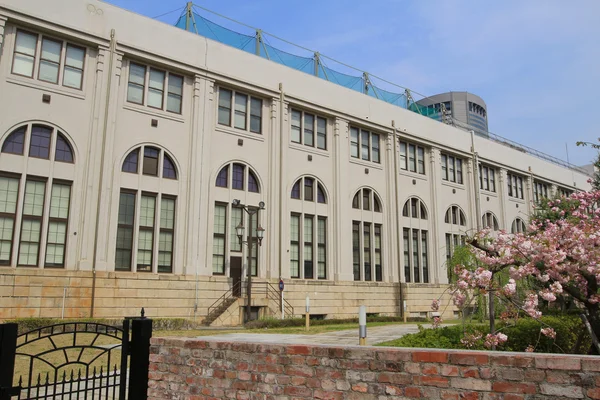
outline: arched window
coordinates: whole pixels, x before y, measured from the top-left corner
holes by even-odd
[[[465,214],[460,207],[455,205],[448,208],[445,215],[445,223],[455,225],[466,226],[466,219]]]
[[[142,145],[129,152],[121,165],[121,190],[119,194],[116,243],[115,250],[115,271],[123,271],[173,273],[175,258],[176,213],[178,188],[178,171],[172,157],[163,149],[153,145]],[[164,181],[158,185],[148,180],[131,179],[131,174],[155,177]]]
[[[515,234],[516,233],[522,233],[526,232],[527,228],[525,222],[520,218],[515,218],[515,219],[512,224],[511,231],[511,233]]]
[[[8,156],[23,156],[26,164],[33,158],[49,160],[46,174],[33,176],[0,170],[0,266],[21,266],[55,268],[65,268],[68,258],[69,218],[73,176],[75,175],[74,162],[75,157],[71,145],[63,134],[52,126],[32,123],[18,127],[6,136],[0,151]],[[63,162],[73,165],[60,168],[50,168],[52,162]],[[4,159],[11,164],[10,158]]]
[[[499,231],[499,226],[498,221],[496,217],[493,213],[488,211],[482,217],[482,226],[485,228],[489,228],[495,231]]]
[[[263,212],[259,210],[250,218],[243,208],[231,204],[234,199],[240,200],[240,204],[245,205],[249,208],[258,208],[259,203],[263,200],[260,193],[260,179],[255,170],[248,165],[240,162],[231,162],[221,167],[216,176],[215,183],[216,189],[213,194],[214,204],[214,211],[212,215],[213,233],[212,254],[212,258],[206,261],[212,264],[212,275],[226,275],[228,266],[230,270],[230,276],[234,277],[235,286],[242,274],[242,267],[246,262],[247,257],[242,257],[243,248],[236,233],[236,228],[239,224],[246,227],[244,242],[249,240],[250,231],[252,231],[253,241],[257,240],[257,229],[260,224]],[[253,276],[258,276],[258,262],[261,248],[255,244],[252,253],[251,272]]]
[[[413,218],[428,219],[426,210],[425,206],[423,202],[417,198],[411,198],[405,202],[403,209],[403,216]]]
[[[291,198],[299,200],[290,203],[290,274],[291,278],[304,279],[328,279],[328,213],[327,198],[324,184],[316,178],[305,176],[300,178],[292,185]]]
[[[224,166],[219,172],[216,179],[216,187],[229,188],[229,182],[231,182],[231,189],[242,190],[242,191],[247,190],[254,193],[260,193],[259,181],[258,181],[256,173],[249,167],[244,164],[238,163],[233,163]],[[231,170],[231,176],[229,175]]]
[[[311,177],[302,177],[296,181],[292,187],[291,194],[291,198],[300,200],[309,201],[315,201],[315,198],[318,203],[326,204],[327,201],[324,188],[322,184]]]
[[[383,226],[382,203],[375,191],[369,188],[360,188],[353,197],[352,206],[352,244],[353,266],[354,281],[383,281]]]
[[[28,155],[29,157],[45,159],[62,162],[73,163],[74,159],[73,151],[71,145],[62,133],[52,127],[40,124],[24,125],[18,128],[8,135],[2,146],[1,152],[9,154],[24,155],[24,151],[27,141],[29,148]]]
[[[367,188],[363,188],[357,192],[353,198],[352,207],[356,209],[361,209],[368,211],[372,210],[376,212],[382,213],[381,202],[377,194],[372,190]]]
[[[403,243],[403,254],[404,274],[405,282],[426,283],[430,283],[429,268],[429,238],[428,233],[430,230],[427,211],[424,202],[416,197],[410,197],[404,204],[402,212],[402,219],[403,231],[402,235]]]
[[[141,173],[145,175],[177,180],[177,171],[174,163],[170,156],[163,150],[153,146],[145,145],[132,150],[127,156],[124,161],[121,168],[122,172],[132,173],[136,174]],[[141,169],[140,166],[140,154],[144,154],[141,161]],[[159,175],[159,170],[163,172]]]

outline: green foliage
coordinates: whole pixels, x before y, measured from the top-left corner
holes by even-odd
[[[591,185],[594,190],[600,190],[600,152],[593,163],[595,170],[592,180]],[[593,143],[589,142],[580,141],[576,142],[577,146],[585,147],[589,145],[591,147],[597,150],[600,150],[600,144]]]
[[[305,326],[305,318],[293,318],[279,319],[271,317],[269,317],[258,320],[251,321],[245,324],[246,329],[269,329],[289,327],[296,327]],[[334,325],[354,323],[354,324],[358,324],[358,318],[352,318],[348,319],[334,319],[312,320],[310,322],[311,326]],[[367,322],[401,322],[404,320],[400,317],[392,316],[371,316],[367,318]]]
[[[571,353],[586,354],[591,344],[591,340],[580,319],[572,314],[563,316],[545,316],[541,318],[541,322],[527,318],[519,319],[515,326],[509,326],[503,323],[499,324],[498,330],[508,336],[508,341],[497,350],[524,352],[529,345],[536,346],[535,352],[560,353]],[[381,346],[433,348],[456,349],[464,349],[461,339],[467,334],[481,333],[485,337],[489,332],[489,327],[483,324],[471,324],[463,326],[458,325],[434,329],[424,329],[420,327],[420,333],[406,335],[396,340],[379,344]],[[553,327],[557,334],[555,340],[540,334],[540,328],[548,326]],[[484,349],[483,340],[479,340],[472,350]],[[583,332],[582,341],[578,343],[579,335]]]
[[[85,323],[96,323],[119,327],[122,327],[123,319],[110,319],[92,318],[70,319],[44,318],[20,318],[22,319],[7,320],[6,323],[18,323],[18,333],[20,334],[52,325],[72,322]],[[197,324],[190,320],[182,318],[152,318],[154,331],[164,330],[168,331],[197,329]]]
[[[579,205],[579,200],[575,200],[568,198],[557,196],[552,199],[547,199],[541,202],[537,205],[534,213],[531,218],[531,222],[540,222],[545,229],[548,222],[552,222],[553,223],[559,220],[572,220],[572,210],[576,210]]]

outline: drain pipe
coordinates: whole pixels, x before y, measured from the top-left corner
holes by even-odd
[[[400,245],[401,241],[400,230],[400,211],[398,201],[398,173],[399,175],[397,156],[397,133],[395,124],[395,120],[392,121],[393,133],[394,175],[394,194],[396,214],[396,229],[397,241],[396,248],[397,252],[398,278],[399,287],[400,307],[400,317],[404,318],[405,316],[404,302],[401,278],[402,274],[402,270],[400,261],[401,257]]]
[[[115,29],[111,29],[110,36],[109,62],[108,67],[108,76],[106,94],[102,135],[102,144],[100,162],[100,171],[98,189],[96,218],[95,225],[94,242],[92,266],[92,286],[91,297],[90,318],[94,317],[96,282],[96,268],[98,248],[99,227],[100,217],[101,219],[100,207],[102,196],[104,175],[105,159],[106,135],[107,137],[110,102],[110,98],[112,81],[114,57],[116,50]]]
[[[280,132],[279,136],[280,144],[279,163],[280,167],[279,170],[280,174],[279,201],[279,230],[280,228],[279,237],[279,278],[281,281],[282,277],[283,251],[283,222],[284,218],[282,205],[284,204],[283,193],[284,182],[283,175],[283,160],[284,142],[283,138],[284,126],[284,101],[285,97],[283,89],[283,83],[279,83],[280,97]]]

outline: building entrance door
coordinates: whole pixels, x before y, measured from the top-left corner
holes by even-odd
[[[242,279],[242,257],[230,257],[230,276],[233,280],[232,292],[233,296],[237,297],[241,297]]]

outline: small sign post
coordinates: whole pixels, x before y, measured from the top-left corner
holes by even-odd
[[[306,325],[304,330],[309,331],[309,323],[310,305],[310,300],[308,294],[306,297],[305,322]]]
[[[280,295],[281,315],[281,319],[283,320],[285,316],[284,305],[284,281],[281,279],[280,278],[279,285]]]

